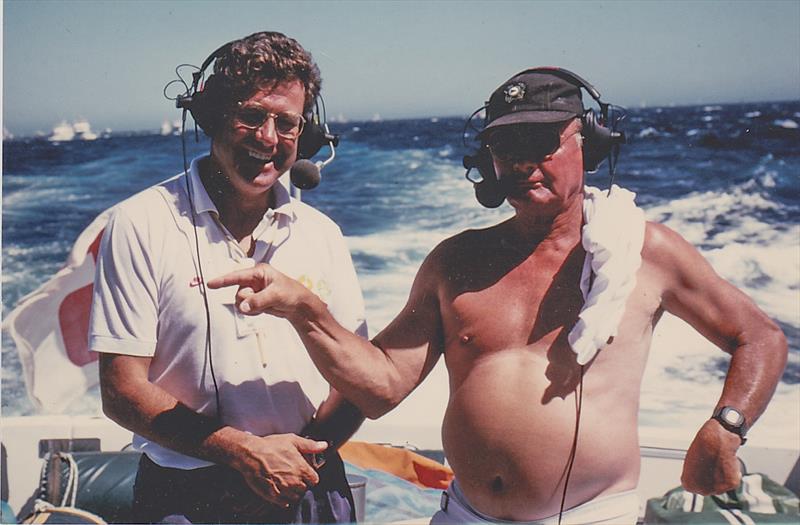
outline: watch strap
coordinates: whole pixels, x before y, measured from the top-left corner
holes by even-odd
[[[723,406],[716,409],[711,418],[715,420],[726,430],[739,436],[742,446],[746,443],[747,439],[745,437],[749,429],[742,411],[733,407]],[[721,413],[727,409],[732,409],[741,416],[741,423],[737,425],[732,424],[725,420]]]

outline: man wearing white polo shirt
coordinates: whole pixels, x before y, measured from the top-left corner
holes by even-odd
[[[213,74],[195,98],[192,114],[211,139],[211,154],[193,160],[189,171],[139,193],[118,205],[106,229],[97,263],[89,346],[99,353],[103,409],[110,418],[134,432],[134,447],[143,453],[134,490],[134,512],[140,522],[178,521],[229,523],[260,522],[353,522],[352,501],[341,461],[333,449],[355,431],[363,417],[324,381],[290,323],[275,316],[248,317],[237,311],[229,294],[205,289],[204,277],[267,262],[303,283],[328,305],[335,318],[350,330],[366,337],[363,301],[352,262],[339,227],[321,213],[293,198],[278,180],[295,162],[302,133],[319,92],[320,74],[310,55],[295,41],[279,33],[257,33],[217,50]]]

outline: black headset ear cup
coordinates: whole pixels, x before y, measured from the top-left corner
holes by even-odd
[[[585,170],[591,172],[596,171],[601,163],[609,154],[614,144],[611,130],[603,125],[596,112],[592,110],[587,110],[582,119],[583,153],[583,162]]]
[[[188,109],[196,123],[209,137],[213,137],[216,132],[221,129],[225,116],[225,110],[222,100],[222,88],[213,74],[205,83],[203,90],[196,92],[192,97],[191,103]]]
[[[316,155],[323,146],[327,144],[325,129],[321,125],[317,123],[318,117],[314,114],[309,112],[305,115],[307,121],[298,140],[298,159],[309,159]]]

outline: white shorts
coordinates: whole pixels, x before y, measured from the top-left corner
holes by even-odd
[[[637,521],[639,512],[639,499],[635,490],[600,497],[563,512],[561,519],[561,525],[635,525]],[[441,508],[431,519],[430,524],[435,525],[451,523],[487,523],[510,524],[557,525],[559,521],[559,514],[531,522],[512,521],[496,519],[476,511],[467,501],[460,489],[455,479],[442,495]]]

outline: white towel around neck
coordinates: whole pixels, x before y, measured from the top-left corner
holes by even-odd
[[[595,187],[585,187],[583,210],[584,224],[582,231],[582,244],[586,252],[580,284],[584,302],[578,320],[568,336],[569,344],[577,356],[577,362],[582,365],[587,363],[616,335],[619,324],[624,313],[627,300],[636,283],[636,275],[641,263],[641,252],[644,240],[645,224],[644,212],[634,204],[635,193],[613,184],[610,195]]]

